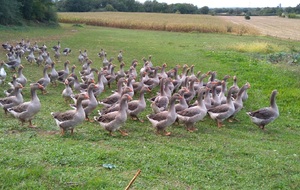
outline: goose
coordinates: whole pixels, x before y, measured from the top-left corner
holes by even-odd
[[[16,81],[20,83],[20,85],[21,83],[23,87],[25,87],[27,82],[27,78],[24,76],[23,71],[24,68],[23,65],[19,65],[21,66],[18,68],[18,73]]]
[[[45,65],[51,65],[53,61],[52,60],[50,56],[50,54],[51,53],[47,52],[47,56],[45,60]]]
[[[58,72],[58,81],[63,82],[64,82],[67,77],[68,77],[69,73],[69,69],[68,64],[69,66],[70,62],[68,59],[64,64],[64,69],[56,72]]]
[[[60,62],[59,59],[61,54],[59,49],[57,49],[54,54],[54,57],[56,62]]]
[[[68,80],[66,78],[64,85],[65,83],[65,88],[62,92],[62,96],[65,100],[65,102],[69,102],[67,101],[72,99],[71,98],[74,94],[73,95],[73,91]]]
[[[71,53],[71,49],[70,48],[66,48],[63,50],[63,54],[66,56],[70,54]]]
[[[87,50],[85,49],[83,53],[82,54],[85,59],[88,58]]]
[[[160,91],[159,95],[155,97],[154,101],[152,101],[151,106],[152,109],[154,113],[158,113],[164,111],[166,111],[169,104],[169,99],[167,95],[166,95],[164,90],[165,80],[166,80],[164,77],[162,80],[161,78],[160,85]]]
[[[143,75],[144,74],[140,73],[140,81],[135,82],[131,85],[133,85],[133,89],[135,93],[139,92],[144,85],[142,78],[143,80]]]
[[[71,135],[73,135],[74,129],[76,126],[83,122],[85,118],[85,114],[84,110],[82,106],[82,101],[89,98],[87,94],[85,93],[80,93],[76,102],[76,109],[74,110],[70,110],[63,112],[51,112],[51,114],[55,120],[58,127],[60,128],[62,137],[64,135],[66,130],[70,130],[71,131]]]
[[[20,104],[23,103],[23,97],[21,93],[21,89],[24,87],[19,83],[18,82],[14,89],[14,94],[13,96],[9,96],[4,98],[0,98],[0,108],[1,106],[4,110],[5,114],[7,114],[7,109]]]
[[[7,65],[6,66],[14,71],[16,71],[16,68],[20,66],[21,62],[21,54],[22,53],[18,52],[16,54],[17,57],[13,60],[3,64]]]
[[[43,90],[44,88],[43,86],[37,83],[32,83],[31,85],[30,83],[31,97],[31,101],[25,102],[13,107],[7,109],[7,111],[13,115],[13,116],[21,121],[22,125],[27,121],[29,122],[29,126],[27,127],[33,128],[37,127],[33,125],[32,122],[33,117],[39,112],[41,108],[41,104],[36,92],[37,89],[39,89]]]
[[[182,96],[177,93],[174,93],[170,101],[170,106],[168,110],[162,112],[150,114],[146,116],[156,130],[156,134],[160,134],[160,132],[164,132],[164,135],[168,136],[172,134],[171,133],[166,131],[166,128],[171,125],[176,121],[177,115],[176,111],[175,110],[175,101],[178,99],[184,98]]]
[[[173,71],[174,75],[173,73],[173,78],[174,78],[172,83],[173,83],[174,88],[173,92],[174,92],[180,88],[181,86],[181,81],[182,83],[180,76],[178,74],[178,67],[180,66],[178,66],[174,68]]]
[[[154,70],[154,74],[152,75],[155,75],[151,78],[147,78],[149,79],[143,81],[144,85],[148,86],[150,89],[154,89],[155,87],[159,85],[159,80],[160,82],[158,75],[158,70],[161,68],[159,67],[155,67]]]
[[[226,103],[226,99],[227,99],[225,94],[226,88],[226,81],[223,80],[221,83],[221,90],[219,94],[218,95],[219,99],[221,103],[221,104],[225,104]],[[217,88],[216,89],[217,91]]]
[[[83,63],[85,58],[84,57],[81,50],[79,50],[78,62],[79,61],[82,65]]]
[[[46,88],[50,82],[50,78],[49,77],[47,71],[50,67],[49,65],[45,65],[43,71],[43,77],[38,80],[37,83],[38,83],[44,87],[42,91],[43,94],[47,94]]]
[[[279,110],[275,99],[278,92],[277,90],[273,90],[271,94],[270,101],[270,107],[266,107],[256,110],[257,111],[247,112],[247,113],[250,117],[252,122],[262,129],[263,130],[264,130],[266,125],[273,121],[277,118],[279,117]]]
[[[35,42],[32,48],[33,48],[34,52],[36,52],[40,51],[39,47],[37,43],[37,41],[35,41]]]
[[[110,96],[106,98],[99,102],[100,105],[104,105],[106,107],[112,107],[116,105],[116,104],[120,102],[120,98],[123,96],[121,95],[128,94],[130,97],[129,93],[133,91],[133,89],[129,87],[125,87],[121,92],[121,94],[116,93],[116,92]]]
[[[82,107],[84,108],[85,116],[85,120],[88,121],[92,122],[94,120],[89,120],[89,115],[98,105],[98,104],[97,100],[93,92],[93,90],[97,89],[99,87],[96,84],[92,83],[88,85],[87,91],[89,98],[87,99],[82,101]],[[71,106],[73,106],[72,104]]]
[[[204,86],[204,81],[203,80],[209,75],[207,73],[200,75],[202,73],[200,71],[196,74],[200,76],[197,77],[198,79],[199,80],[194,83],[194,87],[195,91],[197,91],[202,87]]]
[[[44,44],[40,47],[39,48],[40,50],[45,51],[47,50],[47,46]]]
[[[97,84],[98,88],[93,90],[93,92],[96,98],[104,91],[104,85],[102,79],[103,71],[99,71],[101,72],[98,72],[97,80]]]
[[[9,89],[5,90],[4,89],[4,94],[7,96],[14,96],[16,95],[14,90],[18,83],[16,79],[17,79],[17,76],[14,74],[12,77],[12,81],[8,83],[10,87]]]
[[[225,75],[222,80],[223,81],[225,82],[224,93],[225,94],[227,94],[228,89],[227,88],[227,80],[232,77],[229,75]],[[219,87],[218,85],[216,89],[218,94],[222,91],[222,85],[219,85]]]
[[[197,106],[190,107],[176,113],[179,120],[185,124],[187,130],[191,132],[197,130],[194,126],[195,123],[201,120],[205,117],[207,113],[207,109],[204,103],[203,99],[203,95],[206,90],[206,88],[203,88],[203,87],[199,89],[197,93]]]
[[[223,126],[222,122],[226,119],[230,117],[234,112],[235,110],[233,102],[231,98],[231,95],[232,93],[235,89],[235,87],[230,87],[229,92],[228,90],[227,100],[226,104],[222,104],[212,108],[208,109],[208,112],[210,116],[213,120],[217,120],[217,124],[218,128],[221,128]]]
[[[30,54],[29,52],[28,56],[25,57],[28,62],[31,63],[36,62],[36,59],[34,53],[34,49],[32,48],[30,48]]]
[[[117,81],[118,79],[126,76],[124,69],[125,63],[123,62],[122,61],[120,65],[120,69],[121,70],[117,71],[116,76],[117,74],[116,79]]]
[[[188,71],[188,65],[185,64],[182,69],[183,69],[182,72],[180,79],[181,79],[181,85],[185,83]]]
[[[217,91],[216,89],[219,84],[219,82],[212,82],[211,85],[212,85],[212,89],[211,92],[212,90],[212,95],[211,102],[213,107],[215,107],[221,105],[221,100],[218,94],[217,95]],[[227,97],[226,100],[227,102]]]
[[[36,59],[36,63],[39,67],[44,61],[44,59],[42,55],[42,51],[39,51],[39,54],[37,58]]]
[[[105,105],[103,106],[108,107],[112,105],[118,101],[118,100],[121,96],[122,90],[122,86],[124,82],[126,82],[125,78],[120,78],[117,84],[117,91],[115,92],[111,95],[106,98],[102,99],[99,103],[101,105]]]
[[[121,63],[123,60],[122,50],[120,50],[118,56],[117,57],[119,62]]]
[[[56,46],[55,44],[52,48],[53,51],[57,51],[61,48],[60,41],[58,41]]]
[[[3,84],[4,84],[7,74],[4,68],[4,64],[3,60],[0,64],[0,85]]]
[[[183,94],[185,95],[183,95],[186,100],[189,105],[190,103],[194,98],[196,94],[196,92],[194,88],[194,83],[199,80],[195,77],[189,77],[190,81],[188,86],[188,90],[190,91],[187,92]]]
[[[168,78],[168,76],[165,70],[167,66],[167,65],[168,64],[164,63],[161,68],[161,72],[159,74],[158,72],[158,76],[161,80],[161,78]]]
[[[103,68],[107,67],[110,61],[107,59],[107,54],[105,51],[103,58],[102,65],[103,63]]]
[[[51,65],[51,71],[48,75],[50,79],[50,83],[51,82],[53,86],[57,86],[58,73],[55,68],[55,62],[52,62]]]
[[[105,130],[109,131],[109,133],[112,137],[113,136],[113,132],[117,130],[123,135],[121,136],[127,136],[128,134],[120,129],[122,125],[126,122],[127,118],[128,100],[129,102],[132,98],[127,94],[123,94],[120,101],[120,107],[118,111],[110,112],[106,114],[94,117],[94,120],[98,122]]]
[[[105,79],[106,77],[108,87],[111,88],[111,83],[116,80],[117,76],[114,71],[115,67],[115,65],[111,65],[111,66],[110,70],[111,69],[110,73],[105,72],[106,74],[105,75]]]
[[[98,52],[98,57],[102,58],[103,56],[104,58],[105,52],[103,48],[102,49],[101,47],[99,54]]]
[[[140,113],[144,111],[146,107],[146,104],[144,96],[145,92],[149,92],[152,90],[147,87],[144,86],[140,91],[139,99],[138,100],[130,101],[128,104],[128,113],[131,117],[131,118],[139,120],[141,122],[145,122],[139,118],[138,115]]]
[[[237,82],[237,77],[235,76],[233,76],[233,83],[232,87],[236,87],[233,89],[235,89],[232,94],[232,97],[235,99],[237,96],[237,92],[238,94],[239,88]]]
[[[234,120],[235,120],[239,121],[235,118],[235,116],[243,107],[243,102],[242,97],[245,91],[250,88],[250,83],[247,82],[244,86],[241,87],[237,95],[237,98],[233,100],[234,104],[235,110],[233,114],[230,116],[228,121],[231,122]]]
[[[179,99],[179,101],[176,105],[175,103],[175,109],[176,113],[177,113],[189,107],[189,106],[186,101],[185,98]],[[184,93],[189,91],[188,90],[186,87],[182,87],[178,92],[178,95],[179,93],[182,97]],[[179,126],[179,120],[177,116],[176,121],[176,122]]]

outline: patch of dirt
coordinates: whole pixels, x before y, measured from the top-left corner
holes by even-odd
[[[219,17],[235,24],[239,24],[256,28],[258,30],[259,30],[262,35],[274,36],[275,37],[300,41],[300,19],[293,19],[283,18],[276,16],[251,16],[251,20],[247,20],[242,16],[219,16]]]

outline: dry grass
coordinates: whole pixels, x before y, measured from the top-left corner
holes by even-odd
[[[89,12],[85,13],[59,13],[59,22],[66,23],[77,23],[98,26],[112,27],[119,28],[135,29],[156,30],[164,31],[183,32],[189,32],[212,33],[232,33],[240,35],[250,34],[251,35],[255,35],[259,33],[254,27],[238,24],[233,23],[229,21],[225,21],[218,17],[207,15],[191,15],[171,14],[149,13],[131,13],[109,12]]]
[[[283,48],[281,48],[276,44],[267,42],[263,42],[255,41],[251,43],[239,43],[229,47],[231,49],[237,50],[237,51],[241,52],[258,53],[270,53],[283,51]]]

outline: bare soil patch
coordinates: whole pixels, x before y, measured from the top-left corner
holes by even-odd
[[[227,21],[237,24],[253,27],[260,31],[261,35],[267,35],[276,37],[281,38],[295,40],[300,41],[300,19],[293,19],[283,18],[276,16],[252,16],[250,20],[246,20],[243,16],[220,16],[220,18],[224,19]]]

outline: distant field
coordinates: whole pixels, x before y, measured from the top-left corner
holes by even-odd
[[[88,12],[86,13],[59,13],[59,22],[66,23],[78,23],[91,25],[98,26],[102,26],[119,28],[136,29],[157,30],[164,31],[187,32],[215,33],[232,33],[241,35],[246,34],[254,35],[259,33],[255,28],[251,26],[241,25],[240,23],[226,22],[219,17],[207,15],[192,15],[172,14],[150,13],[131,13],[109,12]]]
[[[233,23],[234,24],[243,25],[256,28],[259,32],[265,35],[268,35],[281,38],[296,40],[300,41],[300,19],[291,19],[283,18],[275,16],[252,16],[250,20],[245,20],[244,17],[234,16],[222,16],[218,18],[221,18],[227,22],[229,21]]]

